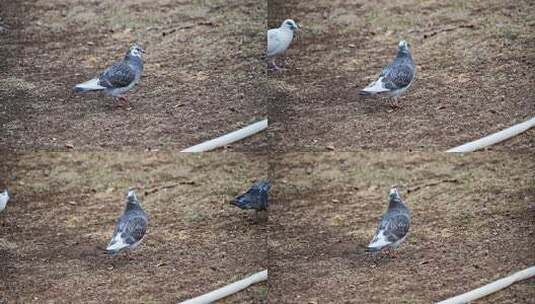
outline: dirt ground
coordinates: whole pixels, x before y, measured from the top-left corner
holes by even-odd
[[[471,141],[526,120],[535,115],[535,92],[532,88],[535,81],[535,3],[531,1],[420,1],[416,0],[386,1],[339,0],[299,1],[271,0],[268,5],[270,29],[277,26],[286,18],[293,18],[303,27],[300,36],[287,51],[285,71],[269,74],[272,93],[269,112],[274,139],[271,146],[276,150],[293,151],[336,149],[345,151],[359,149],[410,151],[421,150],[430,151],[443,150]],[[395,57],[398,41],[405,38],[410,44],[417,67],[416,80],[401,99],[402,108],[390,113],[385,100],[359,96],[358,92],[376,77],[384,66]],[[535,148],[535,129],[512,140],[491,148],[493,150],[522,150]]]
[[[180,149],[226,133],[266,117],[266,71],[264,62],[266,1],[182,1],[156,0],[112,1],[31,0],[27,1],[0,1],[1,24],[8,25],[9,30],[0,33],[0,147],[12,150],[45,149],[64,150],[71,146],[82,150],[157,149]],[[113,62],[122,58],[133,41],[139,42],[146,49],[144,74],[139,85],[129,95],[131,105],[130,109],[115,109],[111,98],[98,93],[72,94],[72,87],[97,75]],[[232,146],[233,150],[255,151],[263,149],[266,144],[264,135],[258,135]]]
[[[269,242],[269,298],[271,303],[432,303],[471,290],[516,271],[533,266],[535,259],[535,182],[533,175],[535,165],[528,154],[477,153],[463,156],[411,153],[404,154],[380,153],[302,153],[280,155],[274,169],[273,201],[270,207]],[[400,184],[402,196],[412,210],[412,226],[407,240],[398,250],[399,258],[368,254],[365,249],[377,227],[378,219],[386,209],[388,189],[394,184]],[[514,285],[476,303],[535,303],[534,290],[535,279],[531,279]]]
[[[265,224],[254,224],[252,215],[229,205],[230,200],[249,186],[252,181],[265,176],[267,164],[259,156],[234,153],[203,154],[198,156],[155,153],[98,153],[93,154],[77,153],[39,153],[9,156],[10,163],[0,162],[2,175],[0,187],[9,186],[14,198],[0,215],[0,303],[172,303],[202,294],[267,268],[267,240]],[[142,205],[149,216],[149,228],[143,243],[127,256],[107,257],[100,248],[105,247],[113,231],[116,219],[124,209],[124,197],[127,187],[139,186]],[[266,301],[267,283],[259,283],[220,303],[262,303]]]

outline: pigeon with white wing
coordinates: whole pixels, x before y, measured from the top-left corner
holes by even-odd
[[[397,187],[393,186],[389,193],[389,204],[387,210],[380,221],[378,228],[372,240],[369,244],[367,248],[368,251],[373,252],[379,251],[386,248],[397,248],[406,238],[409,230],[411,219],[411,213],[409,209],[402,200]]]
[[[2,212],[5,208],[10,198],[9,193],[9,192],[6,188],[5,191],[1,193],[0,194],[0,212]]]
[[[148,218],[141,206],[134,190],[129,190],[127,196],[126,208],[122,215],[118,218],[115,230],[111,239],[106,249],[109,255],[113,256],[125,249],[134,249],[140,244],[146,232],[148,222]]]
[[[288,19],[283,22],[279,28],[269,29],[267,33],[267,57],[269,61],[269,65],[274,69],[277,70],[281,69],[275,64],[275,57],[276,57],[284,53],[288,48],[293,39],[294,33],[299,28],[295,21],[291,19]]]
[[[112,96],[117,99],[127,104],[128,100],[125,93],[130,90],[139,82],[143,69],[143,59],[142,54],[146,52],[137,44],[133,44],[128,51],[123,59],[123,60],[114,63],[97,77],[83,83],[77,84],[74,88],[75,92],[103,91],[107,94]]]
[[[368,86],[360,91],[360,95],[368,96],[369,95],[379,95],[388,96],[393,98],[393,102],[390,103],[391,106],[397,108],[399,107],[398,99],[400,95],[410,87],[415,78],[416,71],[416,67],[410,51],[410,45],[405,41],[403,40],[399,42],[399,48],[398,53],[393,62],[384,68],[380,74],[377,80],[368,85]]]

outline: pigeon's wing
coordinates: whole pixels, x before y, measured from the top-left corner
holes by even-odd
[[[393,90],[401,89],[408,86],[412,82],[414,75],[414,70],[410,64],[394,62],[383,70],[381,74],[383,85],[386,89]]]
[[[271,182],[267,180],[259,180],[254,184],[260,191],[267,192],[271,189]]]
[[[275,55],[284,51],[284,43],[281,35],[284,34],[278,29],[270,29],[269,31],[268,29],[267,48],[267,56],[271,56]]]
[[[408,215],[403,213],[399,213],[388,217],[384,219],[384,233],[386,240],[392,243],[400,240],[408,234],[410,223],[410,219]]]
[[[123,62],[117,62],[104,71],[99,77],[99,85],[110,89],[117,88],[125,87],[131,84],[135,79],[136,74],[133,68],[127,64]]]
[[[125,241],[128,245],[132,245],[140,241],[143,237],[146,231],[147,221],[145,217],[139,216],[131,218],[125,224],[123,232],[124,233]]]

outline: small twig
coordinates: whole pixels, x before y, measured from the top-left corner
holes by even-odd
[[[445,32],[452,31],[461,28],[475,28],[475,25],[471,24],[464,24],[462,25],[454,26],[436,30],[428,34],[424,34],[423,38],[425,39],[436,35],[440,33]]]
[[[167,31],[162,32],[162,36],[165,36],[173,33],[180,30],[188,29],[192,28],[197,25],[204,26],[214,26],[215,24],[211,21],[205,21],[203,22],[199,22],[195,24],[190,24],[175,28],[173,28]]]
[[[193,181],[183,181],[177,183],[165,185],[160,187],[156,187],[145,191],[145,195],[153,194],[154,193],[164,189],[167,189],[176,187],[180,185],[193,185],[196,183]]]
[[[444,180],[432,182],[418,186],[411,188],[410,187],[407,191],[407,193],[409,193],[417,191],[422,188],[438,185],[442,183],[459,183],[459,180],[457,179],[444,179]]]

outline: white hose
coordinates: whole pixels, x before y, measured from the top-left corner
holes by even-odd
[[[264,118],[264,120],[254,123],[248,126],[238,130],[219,137],[188,148],[181,151],[182,152],[203,152],[212,150],[232,143],[247,137],[255,134],[264,130],[268,127],[268,120]]]
[[[524,122],[516,125],[515,125],[506,129],[493,134],[472,142],[467,143],[457,147],[448,150],[445,152],[452,152],[457,153],[470,152],[475,151],[500,142],[522,133],[535,126],[535,117],[534,117]]]
[[[531,277],[535,276],[535,266],[526,269],[515,273],[505,278],[500,279],[496,281],[466,293],[437,303],[435,304],[460,304],[467,303],[486,296],[509,286],[516,282],[527,279]]]
[[[223,287],[203,295],[180,303],[181,304],[206,304],[211,303],[228,296],[238,292],[248,287],[253,284],[264,281],[268,279],[268,272],[269,271],[265,270],[254,274],[246,278]]]

